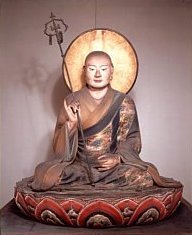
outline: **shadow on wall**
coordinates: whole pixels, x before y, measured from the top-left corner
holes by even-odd
[[[63,104],[63,100],[70,92],[67,86],[64,81],[62,73],[62,69],[60,68],[51,73],[48,70],[44,65],[35,58],[32,58],[30,62],[24,70],[22,80],[18,83],[22,84],[23,96],[24,94],[26,104],[28,110],[26,112],[30,119],[30,123],[28,128],[32,130],[30,134],[33,141],[31,145],[32,150],[34,144],[34,149],[33,166],[43,161],[53,159],[54,155],[52,147],[52,141],[54,133],[54,129],[59,111]]]
[[[45,66],[41,64],[42,63],[37,60],[38,59],[32,58],[29,65],[26,67],[22,81],[22,85],[23,83],[27,92],[27,93],[33,95],[33,93],[38,94],[39,96],[39,101],[42,105],[43,109],[48,115],[48,116],[53,115],[52,118],[53,117],[57,116],[60,109],[63,103],[63,101],[64,97],[68,95],[70,91],[69,90],[63,78],[62,69],[63,68],[58,68],[57,70],[50,74]]]
[[[58,115],[60,110],[63,105],[63,101],[64,99],[70,92],[67,86],[64,81],[62,74],[59,74],[61,70],[59,69],[53,73],[49,76],[48,81],[50,82],[50,86],[47,86],[47,95],[45,92],[43,95],[43,105],[44,109],[48,115],[52,114],[52,121],[53,125],[51,129],[51,131],[47,132],[45,136],[43,137],[38,145],[36,153],[36,159],[39,159],[39,154],[44,153],[43,161],[46,160],[50,160],[55,158],[52,146],[53,137],[54,135],[54,131]],[[42,149],[42,146],[44,146],[44,149]]]
[[[52,93],[52,100],[51,105],[53,109],[55,115],[58,116],[58,114],[60,110],[63,105],[63,101],[66,96],[70,93],[70,91],[67,86],[65,81],[64,80],[63,76],[61,75],[56,81],[53,88]]]
[[[63,101],[64,99],[70,92],[64,80],[62,75],[61,75],[58,77],[54,76],[57,74],[58,74],[58,71],[56,71],[55,75],[53,73],[52,76],[51,75],[50,80],[54,81],[53,83],[53,87],[51,87],[50,93],[51,93],[50,97],[51,101],[50,102],[46,102],[46,97],[44,97],[44,104],[46,108],[47,113],[49,113],[50,108],[51,108],[55,118],[54,123],[54,128],[48,133],[44,137],[39,144],[39,148],[37,149],[41,150],[41,146],[45,146],[46,150],[45,158],[45,160],[50,160],[54,159],[55,156],[54,155],[52,144],[54,134],[55,124],[56,126],[57,117],[61,108],[63,105]],[[37,160],[39,157],[40,151],[37,151]]]

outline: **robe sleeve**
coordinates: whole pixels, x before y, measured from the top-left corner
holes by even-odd
[[[57,123],[56,123],[54,136],[53,141],[53,148],[54,152],[58,155],[63,153],[65,149],[65,130],[67,123],[67,117],[66,113],[64,109],[64,107],[62,107],[60,111],[57,119]]]
[[[71,139],[74,134],[76,130],[76,129],[71,130],[67,136],[66,138],[66,133],[68,130],[68,116],[66,111],[65,110],[64,106],[62,106],[58,115],[56,124],[55,129],[53,140],[53,149],[56,155],[60,155],[64,153],[66,149],[66,142],[70,140],[66,139],[67,138],[69,137]],[[68,104],[69,104],[71,100],[72,99],[70,95],[66,98],[67,105]]]

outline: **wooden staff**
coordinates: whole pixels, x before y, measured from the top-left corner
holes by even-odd
[[[51,12],[51,17],[50,15],[51,20],[47,23],[45,24],[45,28],[44,32],[48,37],[49,35],[49,44],[52,45],[52,37],[55,36],[56,36],[57,42],[58,43],[61,54],[61,56],[63,59],[64,67],[65,67],[69,83],[70,88],[73,98],[74,102],[75,101],[75,97],[71,81],[69,73],[66,62],[65,61],[63,51],[61,44],[63,43],[63,33],[61,30],[60,24],[58,23],[62,23],[64,26],[65,27],[64,32],[66,31],[68,27],[64,22],[62,19],[59,19],[55,18],[54,14]],[[83,142],[84,151],[87,165],[88,169],[88,175],[90,183],[93,187],[95,185],[93,179],[93,175],[92,173],[90,164],[88,160],[86,145],[85,137],[83,131],[82,125],[78,109],[76,112],[77,116],[78,125],[81,135]],[[48,26],[51,30],[51,32],[48,32]]]

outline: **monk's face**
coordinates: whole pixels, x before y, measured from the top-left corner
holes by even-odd
[[[109,85],[112,76],[113,70],[110,59],[107,56],[103,55],[93,55],[87,59],[85,66],[85,72],[86,82],[89,88],[101,89],[104,88]]]

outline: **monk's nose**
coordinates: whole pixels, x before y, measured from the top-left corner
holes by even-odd
[[[95,77],[101,77],[101,75],[100,70],[96,70]]]

